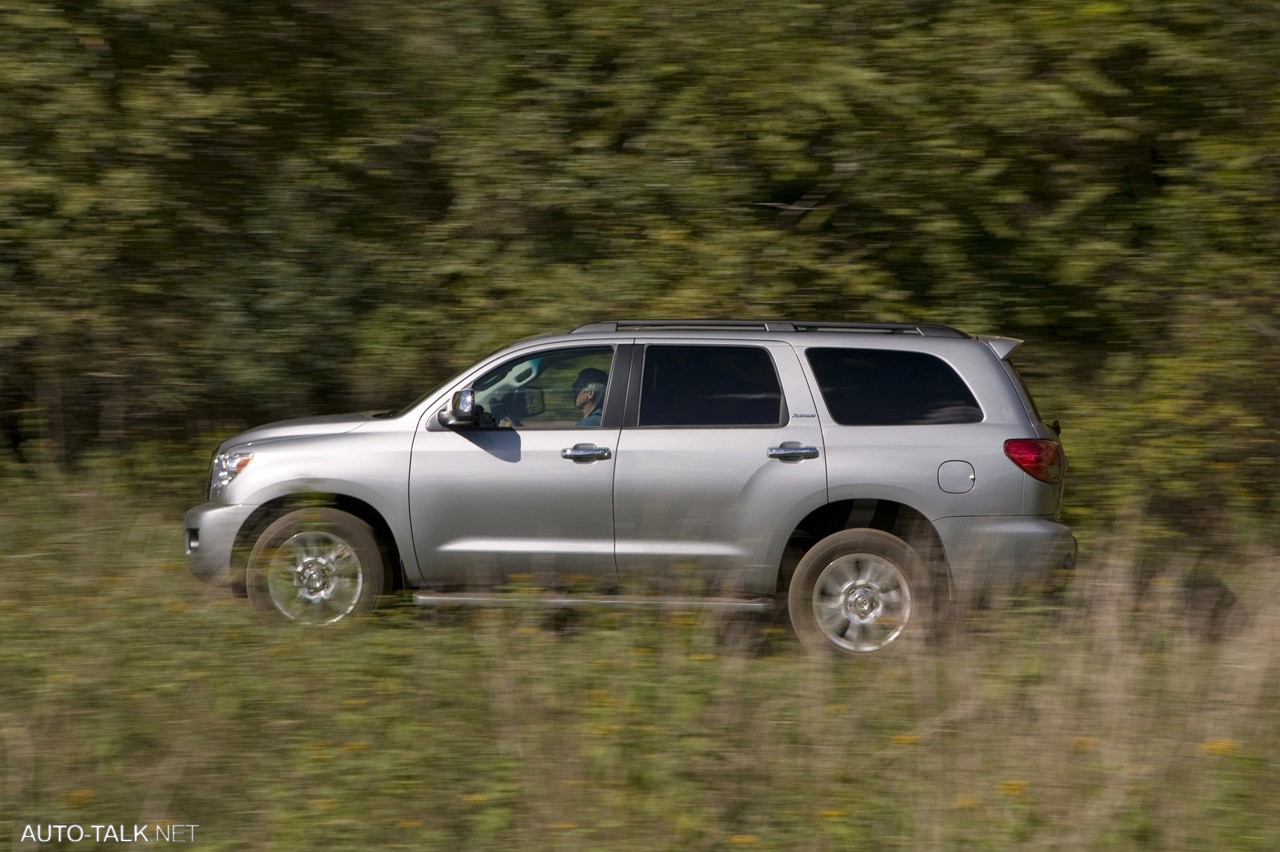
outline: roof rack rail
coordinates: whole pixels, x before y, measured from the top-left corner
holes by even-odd
[[[661,320],[631,319],[633,320],[600,321],[585,324],[573,329],[570,333],[600,333],[624,331],[676,329],[704,330],[752,330],[768,332],[798,332],[841,331],[857,332],[913,334],[936,337],[969,338],[967,333],[946,325],[927,323],[876,323],[768,320],[667,319]]]
[[[933,323],[871,323],[806,321],[793,323],[798,331],[845,331],[914,334],[936,337],[969,338],[969,334],[950,326]]]
[[[571,333],[588,333],[643,329],[730,329],[772,331],[795,331],[795,324],[788,321],[694,319],[663,319],[655,320],[634,319],[626,320],[593,322],[573,329]]]

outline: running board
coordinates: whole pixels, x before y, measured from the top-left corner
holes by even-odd
[[[657,596],[579,596],[528,594],[439,593],[427,591],[415,591],[412,597],[415,604],[421,606],[509,607],[548,608],[557,609],[581,607],[626,608],[656,608],[680,610],[701,609],[728,611],[767,612],[774,608],[775,602],[769,598],[676,598]]]

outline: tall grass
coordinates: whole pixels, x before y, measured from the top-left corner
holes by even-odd
[[[688,612],[586,612],[569,631],[547,629],[544,614],[513,611],[425,615],[406,603],[383,610],[362,628],[311,632],[260,628],[243,601],[188,578],[179,558],[182,501],[99,473],[87,479],[8,478],[0,486],[0,745],[3,756],[0,835],[19,842],[28,825],[196,824],[196,842],[206,849],[847,849],[851,848],[1270,849],[1280,847],[1280,713],[1277,709],[1277,562],[1230,572],[1248,619],[1226,621],[1218,639],[1189,617],[1183,575],[1198,566],[1171,564],[1140,585],[1129,530],[1097,531],[1076,582],[1059,606],[1006,600],[968,617],[965,631],[925,652],[831,662],[808,659],[787,635],[769,635],[754,654],[724,645],[713,618]]]

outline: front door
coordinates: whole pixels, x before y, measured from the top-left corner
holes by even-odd
[[[465,382],[486,412],[478,425],[453,429],[441,427],[434,411],[427,414],[415,438],[410,476],[410,508],[415,549],[424,582],[434,585],[491,585],[522,576],[547,586],[591,582],[608,585],[616,580],[612,494],[618,433],[609,392],[616,348],[597,345],[541,350],[519,355]]]

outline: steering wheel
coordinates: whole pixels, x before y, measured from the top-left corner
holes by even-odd
[[[491,414],[493,418],[493,425],[500,427],[518,427],[523,425],[522,421],[512,413],[515,406],[510,405],[509,398],[500,401],[496,399],[491,402]]]

